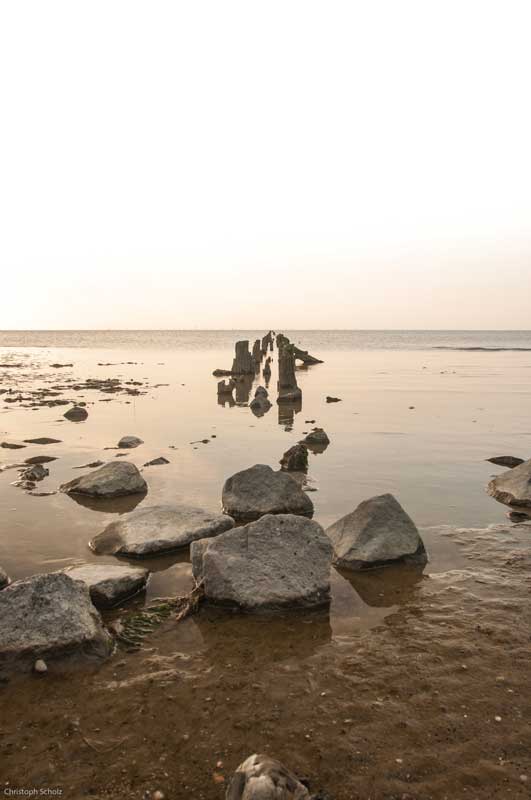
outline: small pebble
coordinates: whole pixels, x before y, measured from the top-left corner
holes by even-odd
[[[498,723],[502,721],[502,718],[499,716],[495,716],[495,718],[494,718],[497,723],[498,721]]]
[[[43,674],[47,672],[47,666],[44,660],[40,659],[39,659],[35,662],[34,667],[34,671],[37,673]]]
[[[152,800],[164,800],[165,795],[162,791],[158,790],[156,790],[152,795]]]

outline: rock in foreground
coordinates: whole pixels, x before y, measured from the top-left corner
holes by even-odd
[[[309,497],[304,493],[297,482],[284,471],[274,471],[270,466],[257,464],[248,469],[239,472],[227,479],[224,485],[222,493],[222,505],[225,512],[236,519],[246,521],[254,520],[266,514],[295,514],[311,517],[313,513],[313,504]]]
[[[147,484],[135,465],[129,462],[109,462],[95,471],[74,479],[62,485],[59,490],[69,494],[81,494],[101,498],[112,498],[134,494],[147,492]]]
[[[296,776],[279,762],[267,755],[255,754],[245,760],[236,770],[227,789],[225,800],[309,800],[310,796],[305,786],[298,780]]]
[[[127,565],[89,564],[70,568],[64,571],[72,579],[82,581],[88,588],[92,602],[99,608],[110,608],[138,593],[145,587],[149,574],[148,570],[137,567],[131,567]]]
[[[379,567],[398,562],[413,564],[424,564],[427,560],[426,552],[416,526],[392,494],[384,494],[364,501],[351,513],[343,517],[327,529],[326,533],[330,538],[334,548],[334,564],[342,568],[356,570]]]
[[[234,521],[231,517],[223,514],[211,513],[203,509],[177,504],[152,506],[140,509],[125,515],[109,525],[90,542],[90,547],[97,553],[117,554],[138,557],[144,557],[177,549],[186,546],[198,539],[217,536],[233,527]]]
[[[113,640],[104,628],[99,614],[92,603],[87,587],[63,573],[40,574],[14,583],[0,593],[0,669],[20,668],[31,669],[36,659],[41,658],[48,660],[70,656],[101,659],[108,657],[113,649]]]
[[[489,482],[487,489],[487,493],[501,503],[518,508],[519,507],[531,507],[531,459],[501,474]]]
[[[267,515],[257,521],[225,533],[216,538],[199,541],[192,544],[191,550],[193,574],[196,580],[202,580],[206,599],[216,603],[232,605],[248,611],[293,607],[311,607],[329,603],[332,545],[319,523],[291,514]]]

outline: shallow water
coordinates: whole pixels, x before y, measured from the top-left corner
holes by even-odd
[[[112,448],[123,434],[138,434],[145,443],[125,456],[139,466],[163,454],[171,464],[143,469],[150,490],[146,498],[127,498],[111,504],[81,502],[63,494],[35,497],[10,484],[18,477],[15,469],[0,473],[0,562],[13,578],[99,559],[88,549],[88,541],[119,513],[132,509],[140,499],[144,505],[178,500],[218,509],[224,480],[232,473],[258,462],[277,466],[282,453],[315,425],[326,428],[332,443],[323,454],[311,455],[308,479],[317,520],[326,526],[354,508],[363,498],[392,491],[420,527],[444,524],[482,526],[504,520],[505,509],[486,495],[483,488],[491,475],[500,469],[484,460],[493,455],[512,454],[527,458],[531,449],[531,425],[524,411],[531,395],[531,353],[434,349],[441,347],[526,347],[531,344],[531,333],[292,332],[291,337],[325,362],[297,372],[304,399],[299,412],[276,406],[259,419],[247,408],[245,391],[236,406],[219,405],[212,369],[230,367],[234,342],[243,332],[11,332],[0,334],[0,388],[14,390],[1,396],[0,440],[17,441],[42,436],[60,439],[60,443],[0,451],[0,460],[4,465],[42,454],[58,457],[48,465],[51,474],[38,485],[38,491],[51,491],[82,472],[72,468],[98,459],[107,460],[117,456]],[[187,587],[191,576],[186,552],[147,562],[153,572],[147,598],[173,593]],[[59,397],[86,402],[90,417],[83,423],[70,423],[62,417],[67,406],[20,408],[33,403],[28,391],[59,386]],[[72,388],[86,378],[119,378],[145,394],[127,395]],[[334,578],[334,600],[349,619],[354,607],[371,617],[359,592]],[[455,559],[445,542],[427,533],[431,561],[428,571],[446,569]],[[269,388],[274,402],[276,381],[275,362]],[[1,402],[14,394],[29,400],[13,403]],[[326,404],[325,395],[339,396],[343,402]],[[74,364],[64,368],[51,368],[53,363]]]
[[[315,424],[326,428],[332,442],[325,452],[310,457],[309,482],[316,519],[326,526],[372,495],[391,490],[421,528],[431,560],[424,570],[396,567],[360,575],[332,572],[331,610],[254,618],[206,608],[178,625],[171,618],[147,638],[139,653],[117,652],[104,666],[70,671],[52,667],[44,681],[23,675],[2,686],[3,725],[0,734],[0,777],[14,787],[61,787],[69,797],[147,796],[158,787],[170,798],[221,798],[230,772],[252,751],[271,752],[340,800],[392,799],[527,797],[521,774],[531,776],[529,728],[529,526],[471,531],[505,520],[505,508],[486,495],[484,485],[500,469],[484,460],[495,455],[531,456],[531,424],[528,419],[531,368],[531,333],[300,332],[290,337],[325,362],[297,372],[303,395],[302,410],[291,415],[274,404],[266,415],[256,419],[241,397],[241,405],[219,405],[212,369],[231,367],[233,343],[242,332],[116,332],[0,333],[0,389],[14,390],[0,396],[0,442],[50,436],[60,443],[0,451],[4,466],[40,454],[56,456],[38,490],[50,491],[83,472],[75,466],[116,457],[114,447],[121,436],[135,433],[145,442],[126,456],[138,466],[162,454],[171,464],[144,468],[149,495],[110,503],[80,502],[61,493],[36,497],[13,485],[17,469],[0,471],[0,563],[13,578],[113,556],[95,556],[87,544],[108,522],[137,505],[180,500],[217,509],[225,477],[256,462],[277,466],[282,453]],[[192,583],[187,550],[144,562],[153,571],[147,593],[105,616],[109,622],[157,597],[186,591]],[[60,397],[86,402],[90,417],[80,424],[63,419],[66,406],[36,406],[31,391],[55,387]],[[118,378],[139,395],[74,389],[88,377]],[[343,398],[341,403],[326,404],[327,394]]]

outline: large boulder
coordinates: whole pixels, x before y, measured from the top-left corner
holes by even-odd
[[[88,564],[69,568],[64,572],[72,579],[82,581],[88,588],[92,602],[99,608],[109,608],[131,597],[144,589],[150,572],[143,568],[117,564]]]
[[[310,794],[306,788],[291,771],[278,761],[265,754],[254,754],[239,765],[232,778],[226,791],[225,800],[310,800]]]
[[[2,567],[0,567],[0,589],[2,589],[6,587],[10,582],[10,578]]]
[[[488,483],[487,489],[487,493],[501,503],[514,507],[531,507],[531,459],[523,463],[502,473]]]
[[[100,659],[108,657],[113,649],[113,640],[103,626],[100,616],[91,601],[88,589],[82,582],[74,580],[63,572],[38,575],[13,583],[0,592],[0,669],[29,669],[38,658],[47,660],[72,656]]]
[[[99,534],[92,539],[90,546],[95,552],[136,557],[143,557],[170,551],[187,546],[197,539],[213,537],[228,530],[234,526],[234,520],[228,515],[209,512],[203,509],[185,505],[176,504],[152,506],[136,510],[111,523]]]
[[[237,473],[226,480],[222,493],[222,505],[225,512],[236,519],[246,521],[254,520],[266,514],[295,514],[311,517],[313,513],[313,504],[309,497],[302,490],[297,482],[284,471],[275,471],[267,465],[257,465]]]
[[[193,574],[197,581],[202,581],[206,599],[215,603],[228,604],[250,611],[289,607],[310,607],[326,604],[330,597],[330,572],[332,556],[332,546],[324,531],[317,522],[292,514],[272,515],[268,514],[257,521],[234,529],[214,539],[201,540],[192,544],[191,550]]]
[[[80,494],[100,498],[113,498],[127,495],[145,493],[148,489],[146,482],[135,465],[126,461],[113,461],[106,464],[92,472],[70,481],[60,486],[60,491],[70,494]]]
[[[413,564],[424,564],[428,560],[425,549],[416,526],[392,494],[384,494],[364,501],[351,513],[345,516],[328,528],[326,532],[334,546],[334,564],[341,568],[356,570],[379,567],[398,562]]]

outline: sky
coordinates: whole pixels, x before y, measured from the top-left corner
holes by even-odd
[[[0,329],[180,328],[446,328],[531,329],[531,105],[529,101],[531,5],[527,0],[349,0],[270,0],[266,3],[255,0],[91,0],[90,4],[69,0],[0,0]]]

